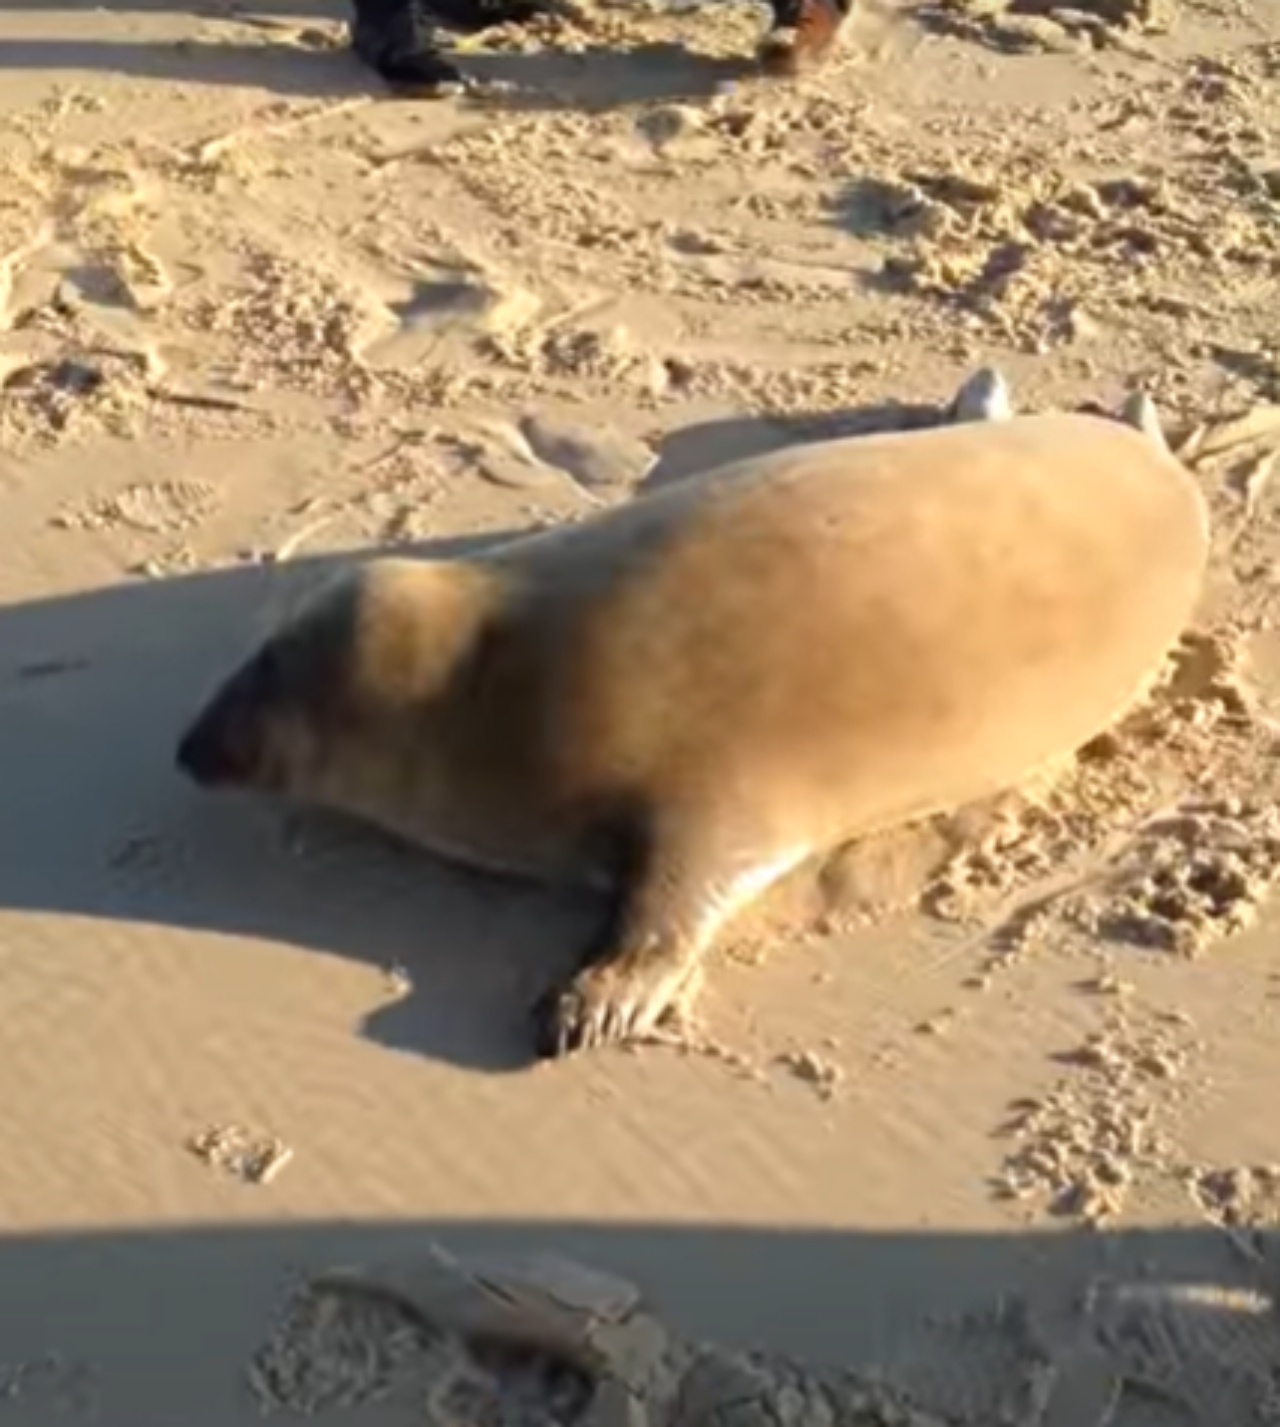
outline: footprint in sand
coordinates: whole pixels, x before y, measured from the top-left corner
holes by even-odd
[[[176,286],[163,260],[147,248],[141,236],[128,232],[128,223],[112,208],[105,231],[94,220],[102,216],[91,202],[74,208],[73,216],[60,225],[46,223],[0,258],[0,332],[8,333],[34,326],[37,315],[55,313],[60,319],[75,316],[107,343],[145,357],[149,367],[159,361],[147,319],[167,305]],[[86,233],[79,233],[79,219],[85,218]]]
[[[656,455],[646,443],[617,429],[532,414],[520,420],[520,432],[536,458],[567,473],[576,484],[591,492],[625,490],[637,487],[656,463]]]
[[[384,370],[409,369],[437,351],[453,335],[505,334],[529,324],[541,307],[540,298],[528,291],[465,268],[442,265],[422,275],[377,284],[383,290],[369,293],[371,312],[370,328],[357,355],[368,367]]]
[[[134,483],[110,495],[73,505],[60,512],[53,521],[57,528],[75,530],[98,530],[123,527],[150,534],[178,534],[194,529],[219,506],[219,493],[216,487],[205,481],[175,479],[166,481]]]
[[[452,442],[469,467],[492,483],[514,489],[547,491],[568,486],[596,505],[611,492],[627,492],[637,486],[655,463],[654,451],[642,441],[604,426],[531,414],[515,424],[500,420],[481,421],[456,434]]]

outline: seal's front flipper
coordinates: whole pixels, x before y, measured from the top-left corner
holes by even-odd
[[[627,879],[605,927],[589,948],[578,971],[566,985],[553,988],[538,1003],[534,1012],[537,1054],[544,1059],[651,1035],[693,989],[707,949],[735,913],[801,860],[801,856],[754,856],[747,864],[714,851],[714,841],[676,818],[677,836],[656,839]]]
[[[536,1052],[544,1059],[651,1035],[676,1006],[696,973],[706,946],[719,923],[703,913],[703,927],[680,915],[671,898],[671,887],[661,889],[650,879],[622,892],[601,933],[592,942],[577,973],[566,984],[552,988],[540,1000],[534,1010]]]

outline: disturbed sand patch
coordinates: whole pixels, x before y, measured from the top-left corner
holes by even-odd
[[[1138,36],[1164,34],[1174,22],[1175,8],[1168,0],[1087,0],[1079,4],[1061,4],[1056,0],[943,0],[923,6],[923,19],[941,32],[1009,51],[1041,49],[1069,53],[1110,48],[1141,48],[1133,43]]]
[[[189,1139],[188,1147],[192,1154],[209,1167],[248,1183],[269,1185],[293,1159],[293,1150],[278,1136],[256,1132],[236,1124],[217,1124],[204,1129]]]
[[[1196,208],[1163,176],[1123,175],[1087,182],[1048,170],[1040,161],[1022,171],[971,170],[909,173],[881,185],[875,197],[890,230],[907,235],[907,252],[885,259],[884,279],[908,291],[959,305],[1014,341],[1042,350],[1047,345],[1084,340],[1098,333],[1100,324],[1169,283],[1176,273],[1204,265],[1244,274],[1275,264],[1280,253],[1274,210],[1234,208],[1224,223],[1205,229]]]
[[[1180,1083],[1195,1045],[1184,1017],[1154,1014],[1140,1006],[1131,1011],[1123,1005],[1124,983],[1099,978],[1094,984],[1098,992],[1121,1001],[1110,1014],[1104,1029],[1090,1034],[1083,1044],[1059,1057],[1072,1068],[1044,1097],[1016,1102],[1003,1134],[1015,1142],[994,1180],[996,1193],[1013,1200],[1038,1199],[1052,1214],[1100,1226],[1122,1215],[1134,1183],[1142,1178],[1167,1178],[1181,1169],[1169,1128],[1179,1097]]]

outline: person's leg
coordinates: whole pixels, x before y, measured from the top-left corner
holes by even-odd
[[[853,0],[772,0],[774,19],[772,27],[760,46],[759,58],[766,71],[781,75],[790,75],[822,63],[834,49],[842,26],[853,6]]]
[[[444,56],[437,37],[437,21],[431,9],[421,0],[353,0],[352,43],[357,55],[389,84],[399,89],[429,91],[444,85],[462,82],[461,72]]]
[[[428,90],[462,81],[461,72],[443,53],[437,32],[440,22],[461,30],[478,31],[501,23],[523,23],[550,9],[555,0],[353,0],[355,13],[352,31],[354,47],[358,55],[390,84],[399,89]]]

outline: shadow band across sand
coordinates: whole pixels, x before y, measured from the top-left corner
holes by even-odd
[[[47,1427],[60,1400],[67,1419],[93,1421],[101,1427],[235,1427],[261,1419],[243,1374],[293,1282],[338,1268],[421,1256],[431,1241],[465,1257],[503,1259],[550,1251],[632,1280],[673,1331],[731,1346],[761,1346],[819,1367],[879,1365],[895,1380],[917,1383],[922,1399],[948,1394],[956,1405],[990,1378],[993,1361],[965,1360],[960,1323],[981,1324],[1017,1295],[1048,1315],[1074,1312],[1092,1283],[1141,1279],[1152,1291],[1189,1285],[1258,1286],[1223,1236],[1212,1230],[982,1234],[803,1230],[640,1224],[415,1221],[395,1224],[250,1225],[10,1236],[0,1240],[0,1326],[7,1372],[24,1364],[49,1365],[4,1405],[4,1420],[25,1427]],[[1112,1420],[1121,1427],[1185,1422],[1177,1410],[1140,1397]],[[412,1418],[372,1409],[324,1415],[324,1421],[407,1424]]]
[[[225,37],[187,36],[171,41],[72,35],[0,37],[0,74],[42,71],[81,70],[206,86],[257,88],[293,98],[395,98],[349,50],[342,27],[330,35],[313,27],[321,19],[345,27],[353,11],[349,4],[277,3],[230,8],[196,4],[138,3],[108,7],[113,17],[140,14],[223,22],[228,28]],[[478,87],[475,99],[489,108],[608,110],[642,103],[710,98],[724,82],[742,79],[754,71],[750,56],[716,58],[679,43],[654,42],[623,50],[600,45],[583,54],[563,54],[552,51],[467,53],[465,73]],[[100,23],[102,6],[61,0],[39,8],[65,29],[67,15],[94,12]],[[32,6],[0,0],[0,23],[7,10],[30,10]],[[697,14],[686,18],[690,40],[696,39]],[[240,32],[258,36],[257,40],[240,38]],[[441,30],[447,45],[450,31]]]

